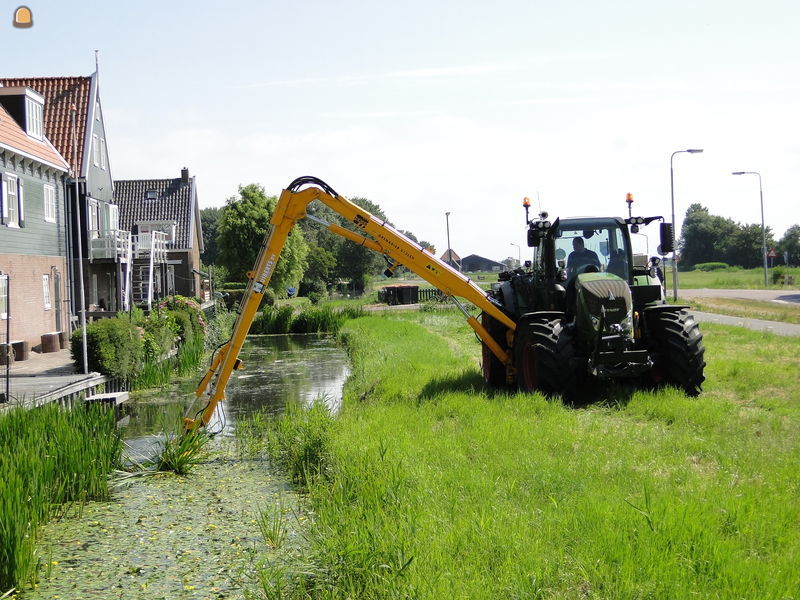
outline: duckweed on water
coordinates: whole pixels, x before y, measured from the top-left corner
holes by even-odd
[[[306,518],[306,513],[283,479],[271,474],[266,460],[255,457],[241,457],[235,452],[231,438],[216,437],[208,448],[210,458],[196,466],[190,480],[165,473],[134,479],[116,495],[112,503],[91,503],[85,507],[81,519],[71,519],[47,526],[42,537],[46,541],[41,552],[51,566],[43,575],[38,588],[25,596],[25,600],[49,600],[59,598],[150,600],[160,598],[216,598],[237,599],[252,598],[248,591],[259,588],[258,573],[261,564],[283,564],[284,560],[300,561],[305,541],[298,531]],[[282,505],[281,548],[273,550],[265,541],[258,523],[259,508]]]
[[[0,550],[0,594],[12,588],[19,588],[35,583],[37,568],[42,559],[37,553],[36,546],[40,527],[54,517],[62,516],[72,507],[80,508],[86,501],[108,499],[108,474],[120,463],[121,443],[116,430],[113,411],[101,406],[91,406],[67,410],[51,404],[31,411],[13,410],[0,416]]]

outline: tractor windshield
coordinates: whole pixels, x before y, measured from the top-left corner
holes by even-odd
[[[624,235],[617,223],[606,220],[593,222],[590,218],[577,223],[562,223],[557,235],[555,256],[558,268],[566,269],[570,280],[580,273],[589,272],[610,272],[628,281],[630,271],[629,254]]]

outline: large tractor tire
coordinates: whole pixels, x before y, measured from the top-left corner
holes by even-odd
[[[656,385],[672,385],[683,390],[689,396],[696,396],[700,394],[704,376],[704,349],[701,332],[693,316],[685,310],[671,312],[658,312],[652,328],[653,344],[657,354],[652,376]]]
[[[516,328],[515,363],[519,390],[530,392],[540,392],[547,396],[562,395],[566,400],[574,390],[575,377],[570,368],[569,362],[574,353],[571,336],[564,327],[561,320],[543,320],[539,321],[523,322]]]
[[[506,366],[495,356],[487,345],[482,343],[482,370],[485,383],[490,387],[499,389],[505,387],[507,383],[506,376]],[[482,314],[481,323],[495,340],[499,343],[502,348],[506,348],[506,335],[507,329],[502,323],[485,313]]]

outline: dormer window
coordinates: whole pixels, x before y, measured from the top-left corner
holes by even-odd
[[[155,190],[148,190],[147,189],[145,198],[149,201],[153,201],[157,200],[157,191]]]
[[[26,117],[26,128],[28,135],[38,140],[42,140],[43,136],[43,104],[30,96],[25,97]]]

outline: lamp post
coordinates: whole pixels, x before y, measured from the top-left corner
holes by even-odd
[[[521,266],[521,249],[519,245],[514,243],[510,243],[510,245],[514,246],[517,248],[518,252],[518,267]]]
[[[765,222],[764,213],[763,192],[761,176],[759,172],[754,172],[738,171],[736,172],[732,172],[732,175],[742,175],[749,174],[758,176],[759,184],[760,201],[761,211],[762,237],[762,252],[764,275],[764,282],[765,288],[768,287],[768,273],[767,254]]]
[[[673,160],[675,155],[681,153],[688,153],[693,154],[698,153],[702,153],[704,149],[687,149],[673,152],[670,158],[670,176],[671,198],[671,205],[673,232],[673,258],[672,262],[673,282],[673,298],[676,302],[678,298],[678,279],[675,242],[675,231],[676,227],[675,214],[674,189],[674,175]]]
[[[452,267],[452,256],[450,244],[449,222],[449,218],[450,212],[445,213],[446,217],[447,237],[447,244],[448,250],[447,255],[448,259],[447,260],[447,264]]]

